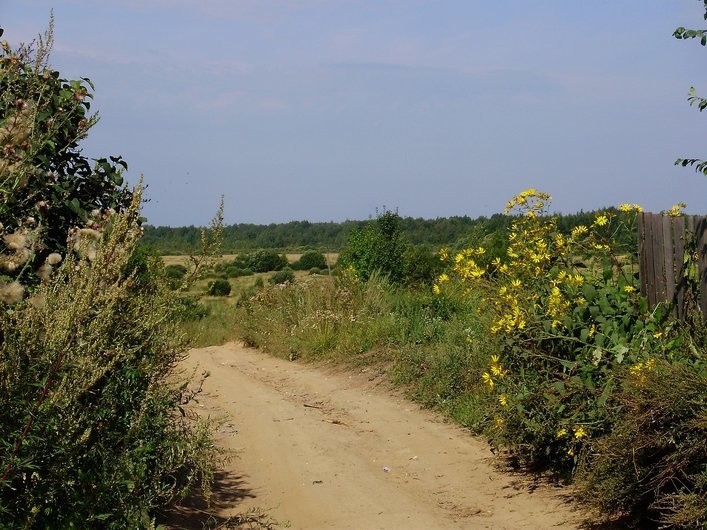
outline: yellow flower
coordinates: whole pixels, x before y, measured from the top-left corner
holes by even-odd
[[[558,439],[566,436],[567,434],[567,429],[565,428],[560,428],[556,433],[556,438],[558,438]]]
[[[522,285],[520,280],[518,279],[514,279],[511,283],[512,287],[516,288],[520,288],[521,286]]]
[[[443,261],[443,262],[448,260],[449,259],[448,250],[446,247],[444,247],[440,249],[439,254],[440,260]]]
[[[604,215],[600,215],[595,219],[594,224],[596,226],[600,226],[598,227],[605,226],[608,222],[608,218]]]
[[[680,202],[679,203],[673,206],[667,211],[667,215],[671,217],[679,217],[683,215],[683,211],[682,210],[686,207],[686,203]]]
[[[595,324],[592,324],[589,329],[588,334],[589,337],[592,337],[596,332],[596,328]]]
[[[571,232],[573,236],[577,237],[587,233],[588,232],[588,228],[584,225],[577,225],[579,226],[574,227]]]
[[[631,205],[626,203],[623,203],[619,205],[619,210],[623,212],[631,212],[633,209]]]
[[[586,436],[587,434],[583,427],[581,426],[576,426],[573,428],[574,434],[574,438],[576,439],[580,439]]]
[[[571,447],[567,452],[568,455],[570,456],[574,456],[575,454],[574,450]]]
[[[441,291],[439,285],[435,284],[433,286],[433,290],[434,294],[439,295]]]
[[[499,428],[503,427],[504,423],[504,421],[502,418],[498,417],[496,417],[494,421],[496,427]]]
[[[440,282],[438,283],[443,283],[449,281],[450,278],[449,277],[446,273],[444,273],[440,275],[438,281]]]
[[[639,205],[637,204],[633,204],[633,207],[636,212],[639,213],[643,212],[643,208]]]
[[[491,389],[493,388],[495,383],[494,382],[491,376],[488,372],[484,372],[482,375],[482,379],[484,383],[485,384]]]
[[[504,407],[506,407],[508,405],[508,401],[507,396],[506,394],[501,394],[499,397],[499,403]]]
[[[653,334],[653,336],[656,340],[657,339],[661,338],[663,334],[662,332],[657,332]]]
[[[500,359],[499,355],[492,355],[491,358],[491,363],[494,364],[498,364]]]

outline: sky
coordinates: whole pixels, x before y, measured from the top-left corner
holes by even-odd
[[[703,27],[703,1],[687,0],[243,0],[0,0],[0,26],[11,45],[29,41],[45,29],[52,9],[55,15],[55,42],[51,63],[65,78],[89,77],[96,85],[94,104],[101,118],[82,145],[86,156],[122,155],[129,164],[128,181],[134,184],[142,174],[148,186],[144,213],[151,225],[206,225],[224,195],[227,224],[366,219],[383,205],[405,216],[432,218],[456,215],[481,216],[500,212],[513,195],[532,186],[553,196],[552,210],[567,213],[630,202],[658,212],[684,200],[690,213],[707,214],[707,177],[673,165],[677,157],[707,158],[707,117],[686,102],[691,85],[707,94],[707,50],[694,41],[678,41],[671,36],[676,26]]]

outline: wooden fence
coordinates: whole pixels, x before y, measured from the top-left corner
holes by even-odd
[[[638,222],[638,241],[641,293],[646,296],[651,307],[665,301],[673,303],[676,316],[684,319],[686,310],[687,279],[685,275],[685,252],[695,250],[698,256],[698,273],[700,298],[698,302],[703,315],[707,315],[707,217],[693,216],[670,217],[662,214],[641,213]]]

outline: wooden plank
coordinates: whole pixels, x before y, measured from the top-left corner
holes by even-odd
[[[661,217],[663,248],[663,267],[665,279],[665,300],[670,303],[674,302],[675,294],[675,281],[674,258],[674,245],[672,233],[672,218],[665,216]],[[677,317],[677,309],[673,303],[673,315]]]
[[[654,215],[652,220],[653,238],[653,253],[655,282],[656,304],[667,301],[666,290],[666,275],[664,267],[664,260],[663,229],[662,230],[663,220],[663,215]]]
[[[648,299],[649,305],[652,309],[657,304],[655,284],[656,274],[654,263],[653,228],[653,214],[647,213],[645,216],[645,226],[644,224],[645,236],[646,276],[646,295]]]
[[[696,229],[696,238],[699,261],[699,277],[700,299],[700,307],[702,311],[703,319],[707,312],[707,218],[702,217],[697,224]]]
[[[684,250],[685,252],[686,225],[684,216],[673,219],[674,243],[674,259],[675,271],[676,293],[675,301],[679,319],[685,319],[685,290],[687,286],[684,276]]]
[[[637,220],[638,222],[638,239],[637,243],[639,266],[639,275],[640,291],[642,296],[647,297],[647,277],[645,231],[646,215],[645,213],[640,213]]]

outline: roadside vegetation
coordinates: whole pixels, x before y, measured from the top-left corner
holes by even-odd
[[[397,213],[385,211],[361,230],[352,232],[332,277],[303,275],[288,283],[252,285],[231,296],[217,318],[227,314],[235,334],[247,343],[288,359],[333,362],[383,371],[422,404],[441,410],[476,433],[484,434],[512,462],[527,469],[551,471],[558,480],[574,482],[581,498],[608,516],[641,527],[652,520],[677,527],[701,528],[707,519],[707,348],[701,314],[693,313],[692,324],[675,321],[667,305],[650,308],[639,290],[634,239],[639,206],[626,204],[594,215],[587,224],[565,229],[556,216],[549,215],[549,195],[529,189],[509,201],[506,215],[512,220],[502,239],[492,234],[473,240],[473,247],[440,248],[438,252],[417,254],[401,233]],[[665,215],[682,215],[679,205],[668,210]],[[694,249],[686,251],[686,260],[694,257]]]
[[[168,287],[160,257],[141,246],[140,187],[132,190],[124,186],[121,171],[127,166],[120,156],[90,160],[82,156],[79,144],[96,120],[89,114],[92,86],[89,80],[67,80],[47,65],[53,25],[35,45],[12,50],[6,42],[0,43],[0,321],[0,526],[16,528],[154,528],[161,514],[196,489],[208,497],[212,475],[222,456],[212,440],[211,424],[196,417],[191,406],[198,389],[175,368],[187,349],[177,325],[181,301]]]

